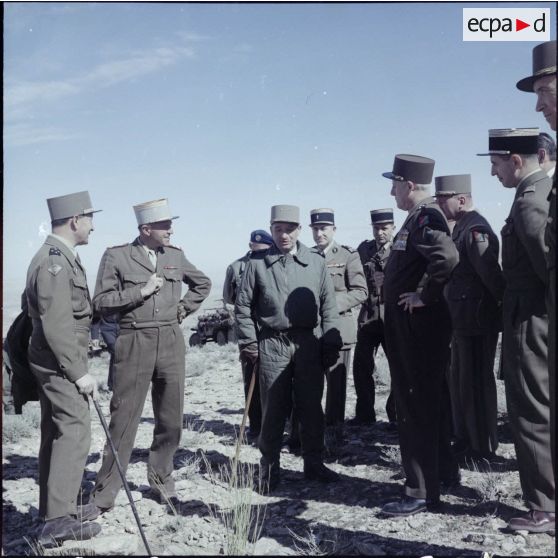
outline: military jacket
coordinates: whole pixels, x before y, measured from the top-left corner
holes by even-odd
[[[453,331],[462,335],[477,335],[492,331],[501,331],[501,305],[505,286],[502,272],[499,262],[499,241],[486,219],[474,209],[467,212],[457,221],[452,233],[452,237],[459,253],[459,263],[454,269],[445,291],[452,320]]]
[[[28,313],[33,322],[31,345],[40,353],[43,360],[40,364],[47,368],[54,369],[59,368],[68,379],[74,382],[87,373],[87,342],[92,315],[91,301],[84,268],[68,246],[50,234],[44,243],[32,260],[27,272],[26,293]]]
[[[547,223],[545,231],[546,259],[548,268],[551,269],[555,268],[556,264],[556,195],[557,175],[555,170],[552,180],[552,187],[549,193],[548,199],[549,203],[549,214],[547,219]]]
[[[293,328],[314,330],[318,337],[327,336],[328,339],[340,339],[339,312],[337,307],[333,283],[327,269],[324,256],[298,241],[296,254],[282,254],[275,245],[266,252],[256,254],[247,262],[235,306],[239,343],[240,348],[257,341],[257,330],[271,330],[275,332],[284,332]]]
[[[223,287],[223,300],[225,303],[234,305],[243,272],[247,262],[250,258],[251,252],[249,251],[242,257],[236,260],[227,267],[225,280]]]
[[[326,265],[333,282],[337,306],[340,314],[340,332],[344,345],[351,345],[356,343],[356,324],[352,309],[358,306],[366,300],[367,294],[366,280],[358,252],[351,248],[338,244],[334,241],[325,254]]]
[[[377,286],[374,279],[374,271],[383,272],[385,268],[391,249],[391,242],[386,244],[379,250],[375,240],[365,240],[358,246],[358,250],[366,278],[368,290],[368,296],[366,301],[362,304],[358,318],[358,324],[362,324],[382,319],[380,291]]]
[[[195,311],[209,294],[211,287],[211,280],[187,260],[182,249],[172,246],[161,247],[158,252],[156,270],[152,265],[144,248],[137,237],[132,243],[109,248],[104,253],[99,267],[93,301],[95,311],[103,315],[120,312],[120,328],[132,328],[155,327],[162,325],[176,324],[179,303],[183,307],[187,315]],[[140,291],[154,272],[165,280],[159,292],[144,299]],[[182,283],[188,284],[188,292],[182,297]]]
[[[409,213],[399,232],[395,236],[385,271],[383,288],[385,304],[398,304],[400,293],[420,291],[420,298],[427,305],[443,300],[443,289],[459,259],[457,250],[451,238],[446,218],[432,197],[428,197],[414,207]]]

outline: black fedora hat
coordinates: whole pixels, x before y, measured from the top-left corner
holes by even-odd
[[[533,66],[533,75],[524,78],[517,82],[516,86],[519,90],[527,92],[534,92],[534,82],[544,76],[556,74],[556,54],[557,44],[555,40],[536,45],[533,50],[532,54]]]

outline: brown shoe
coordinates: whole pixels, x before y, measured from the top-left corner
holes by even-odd
[[[519,517],[512,518],[508,524],[508,528],[513,531],[526,531],[536,533],[541,533],[555,530],[555,513],[547,512],[536,510],[530,510],[529,512]]]

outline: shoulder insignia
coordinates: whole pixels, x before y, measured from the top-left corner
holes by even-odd
[[[482,242],[486,242],[488,239],[488,234],[480,231],[474,230],[472,232],[473,241],[478,243]]]
[[[55,276],[62,270],[62,266],[61,266],[58,264],[53,264],[47,268],[50,273]]]
[[[60,256],[61,254],[61,252],[59,248],[55,247],[51,247],[49,251],[49,256],[56,255],[56,256]]]
[[[107,248],[108,249],[112,249],[124,247],[128,246],[131,243],[124,243],[126,244],[112,246]]]
[[[418,220],[418,224],[419,228],[422,228],[428,225],[430,221],[429,215],[421,215]]]
[[[349,246],[345,245],[341,245],[342,247],[350,253],[355,253],[356,251],[356,250]]]

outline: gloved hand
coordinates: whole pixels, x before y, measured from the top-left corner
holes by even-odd
[[[248,361],[253,365],[259,357],[259,352],[257,343],[252,343],[245,346],[240,349],[240,360],[243,361],[243,360]]]
[[[188,314],[186,310],[182,304],[179,304],[177,310],[177,315],[178,323],[181,324],[185,317],[186,318]]]
[[[96,400],[98,392],[97,391],[97,383],[94,377],[88,373],[87,373],[75,381],[76,386],[80,394],[86,395],[90,395],[92,399]]]
[[[322,364],[323,368],[326,370],[332,367],[337,361],[339,357],[339,348],[336,346],[324,343],[322,346],[321,356]]]

